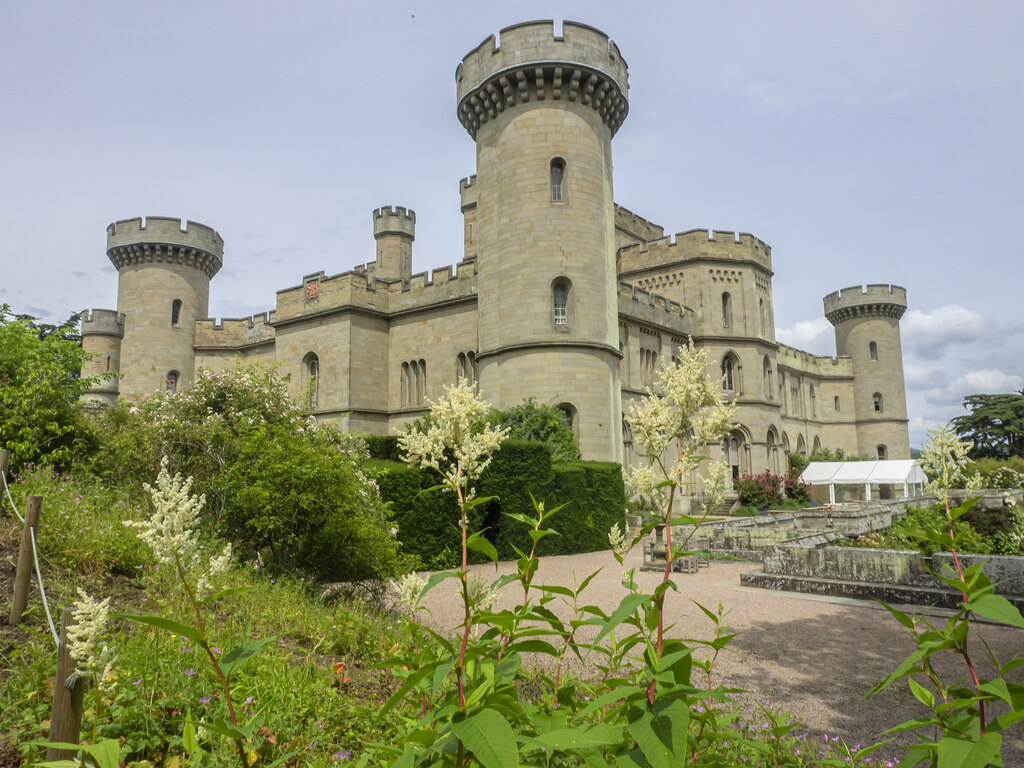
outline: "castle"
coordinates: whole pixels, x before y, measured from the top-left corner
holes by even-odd
[[[885,458],[910,458],[899,320],[906,308],[905,289],[884,284],[847,288],[824,297],[826,318],[835,326],[837,357],[819,357],[775,342],[771,248],[752,234],[694,229],[667,237],[663,229],[613,202],[611,142],[628,113],[628,69],[615,43],[597,29],[566,21],[559,37],[551,21],[509,26],[467,54],[456,70],[458,120],[477,144],[477,173],[460,182],[465,249],[457,266],[413,273],[414,212],[390,205],[372,211],[376,259],[339,274],[320,272],[277,292],[275,308],[254,317],[217,321],[208,317],[209,284],[223,263],[224,241],[216,231],[201,224],[157,217],[117,221],[107,228],[107,254],[119,273],[117,310],[91,309],[82,320],[83,347],[97,354],[82,373],[121,372],[86,397],[105,403],[188,386],[199,368],[230,368],[236,359],[280,364],[295,397],[306,398],[310,412],[364,433],[387,434],[424,412],[426,400],[440,397],[443,386],[466,377],[497,407],[516,405],[528,397],[558,405],[571,418],[584,458],[630,463],[634,446],[622,413],[653,383],[658,360],[672,360],[689,338],[709,353],[715,375],[739,405],[736,431],[712,451],[726,454],[735,474],[785,471],[785,453],[823,446]]]

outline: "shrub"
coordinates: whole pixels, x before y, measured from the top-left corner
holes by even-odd
[[[485,536],[496,548],[501,559],[517,558],[515,547],[529,549],[532,544],[526,526],[508,515],[533,514],[532,500],[555,500],[564,507],[550,518],[550,528],[561,535],[545,537],[538,545],[538,551],[547,554],[570,554],[608,548],[607,531],[613,523],[623,523],[625,504],[621,469],[616,463],[580,462],[552,465],[546,446],[533,442],[506,440],[494,454],[491,463],[479,480],[479,496],[492,498],[487,504],[466,509],[471,530],[485,529]],[[377,482],[382,496],[391,508],[403,552],[419,556],[428,568],[456,566],[462,535],[457,527],[458,509],[451,494],[429,489],[437,484],[436,474],[392,462],[372,459],[366,469]],[[481,561],[481,554],[470,551],[471,560]]]
[[[739,495],[740,505],[757,507],[758,510],[771,508],[778,505],[782,501],[781,479],[767,471],[755,476],[746,475],[735,481],[735,488]]]
[[[508,428],[508,439],[513,439],[538,442],[544,444],[549,450],[552,462],[569,462],[579,459],[580,454],[578,445],[568,416],[556,406],[538,404],[532,396],[522,404],[503,410],[492,409],[484,419],[495,426]]]
[[[209,535],[230,537],[242,557],[255,558],[276,574],[301,569],[319,580],[359,580],[391,577],[411,567],[390,531],[392,525],[377,490],[362,471],[367,449],[361,439],[306,416],[288,396],[286,387],[273,367],[240,364],[224,372],[200,371],[192,387],[177,393],[158,393],[140,408],[119,406],[100,416],[96,424],[101,444],[88,466],[101,477],[137,489],[153,479],[161,456],[167,455],[171,471],[194,478],[195,490],[207,496],[203,525]]]
[[[783,476],[783,483],[785,490],[785,496],[789,499],[799,502],[808,502],[810,499],[811,486],[799,480],[799,475],[789,472]]]

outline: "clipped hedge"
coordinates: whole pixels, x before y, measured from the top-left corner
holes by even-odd
[[[532,495],[549,509],[566,504],[551,520],[548,527],[561,535],[543,537],[537,553],[547,555],[572,554],[609,548],[607,535],[611,525],[624,523],[625,493],[620,465],[600,462],[576,462],[552,465],[548,448],[540,443],[510,440],[503,443],[478,484],[479,497],[496,496],[490,503],[473,508],[470,522],[471,530],[487,529],[485,536],[494,544],[501,559],[515,559],[515,548],[528,552],[531,544],[527,526],[507,516],[508,512],[533,515]],[[423,491],[438,484],[436,474],[390,460],[370,460],[368,470],[376,479],[383,499],[390,503],[404,552],[418,555],[426,568],[443,568],[457,566],[460,546],[457,505],[451,492]],[[390,450],[388,443],[371,444],[371,453]]]

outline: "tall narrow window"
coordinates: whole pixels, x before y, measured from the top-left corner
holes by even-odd
[[[883,461],[887,459],[887,445],[877,445],[877,456],[879,460]]]
[[[763,362],[763,380],[765,395],[766,399],[771,399],[774,397],[773,374],[770,362],[766,355]]]
[[[722,322],[723,328],[729,328],[731,325],[731,317],[732,311],[730,293],[726,292],[722,294]]]
[[[410,367],[408,362],[403,362],[401,368],[401,402],[402,406],[407,406],[411,404],[411,374]]]
[[[877,413],[881,413],[883,410],[883,403],[882,394],[875,392],[872,397],[873,406],[873,410]]]
[[[812,418],[816,418],[816,394],[815,389],[813,385],[809,385],[809,393],[811,416]]]
[[[838,395],[834,397],[834,409],[837,414],[840,410],[840,399]]]
[[[417,404],[423,404],[425,400],[426,386],[426,365],[425,360],[421,359],[418,363],[417,370]]]
[[[559,283],[554,286],[554,298],[553,302],[554,310],[554,325],[567,326],[567,289],[564,284]]]
[[[179,373],[173,370],[167,373],[165,387],[167,392],[175,393],[179,377]]]
[[[876,342],[872,341],[869,344],[869,354],[871,360],[878,360],[878,353],[877,346]]]
[[[303,373],[307,408],[312,410],[318,407],[319,375],[319,360],[317,355],[310,351],[305,357],[303,361]]]
[[[727,391],[734,391],[735,387],[735,373],[733,360],[731,356],[727,356],[723,359],[721,367],[723,379],[723,389]]]
[[[180,313],[182,305],[182,301],[180,299],[176,299],[172,302],[171,321],[172,325],[178,325],[180,318]]]
[[[556,158],[551,161],[550,168],[551,198],[552,202],[564,202],[563,192],[565,172],[565,161],[560,158]]]

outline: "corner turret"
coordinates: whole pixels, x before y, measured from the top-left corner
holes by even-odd
[[[910,459],[909,436],[901,341],[899,322],[907,307],[905,288],[884,284],[870,284],[865,287],[853,286],[832,293],[824,298],[825,315],[835,329],[837,355],[851,357],[854,374],[854,409],[859,452],[881,459]]]
[[[195,366],[195,320],[209,316],[209,282],[223,264],[223,239],[213,228],[195,222],[163,217],[123,219],[107,227],[107,255],[118,271],[117,314],[124,316],[123,329],[120,395],[127,398],[144,398],[161,389],[173,390],[192,383]]]
[[[83,402],[110,406],[115,404],[119,390],[117,374],[120,369],[121,344],[124,334],[125,317],[116,311],[107,309],[91,309],[83,313],[81,321],[82,349],[93,357],[84,363],[81,373],[83,377],[106,374],[113,374],[97,385],[85,391],[81,398]]]
[[[377,242],[377,256],[374,274],[376,278],[388,280],[408,279],[412,273],[412,244],[415,238],[415,212],[400,206],[383,206],[373,211],[374,236]]]

